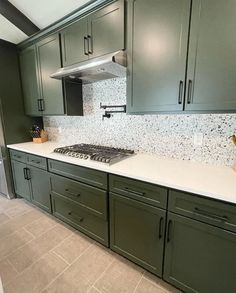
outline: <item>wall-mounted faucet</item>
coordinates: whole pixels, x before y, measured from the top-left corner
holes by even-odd
[[[104,109],[105,111],[105,114],[102,115],[102,119],[104,120],[104,118],[111,118],[112,116],[112,114],[121,113],[126,113],[126,105],[102,105],[102,103],[100,103],[100,109]],[[107,109],[111,109],[114,108],[121,108],[123,109],[115,110],[106,110]]]

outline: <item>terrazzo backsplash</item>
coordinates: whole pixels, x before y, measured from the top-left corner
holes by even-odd
[[[68,145],[78,143],[90,143],[132,149],[138,152],[146,153],[185,160],[197,161],[217,165],[223,165],[228,166],[232,165],[236,158],[236,149],[229,137],[236,132],[236,114],[196,114],[188,115],[184,114],[172,115],[136,115],[116,114],[111,118],[102,120],[102,114],[104,114],[104,110],[100,109],[100,103],[110,105],[126,104],[126,78],[103,81],[88,85],[83,86],[84,117],[69,117],[63,116],[44,117],[44,125],[49,134],[49,139],[57,142],[63,145]],[[194,145],[194,133],[203,133],[203,144],[199,146]]]

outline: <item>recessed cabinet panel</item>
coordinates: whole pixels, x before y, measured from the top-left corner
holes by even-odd
[[[182,111],[184,102],[185,72],[187,53],[187,48],[188,32],[190,13],[190,0],[151,0],[145,1],[141,0],[129,1],[128,20],[128,82],[128,96],[127,104],[129,113],[139,113],[165,111]]]
[[[21,77],[22,84],[24,96],[25,111],[26,115],[37,116],[41,115],[41,112],[39,110],[39,104],[38,102],[40,98],[39,82],[38,75],[38,71],[37,58],[36,53],[35,46],[32,46],[22,51],[20,55]]]
[[[124,49],[124,1],[118,1],[92,14],[89,18],[88,22],[89,26],[88,25],[89,35],[89,50],[91,53],[91,57],[96,57],[113,52]]]
[[[228,0],[223,1],[221,0],[193,0],[190,39],[189,58],[187,86],[188,92],[186,102],[186,110],[198,110],[202,111],[225,110],[232,111],[236,109],[236,36],[235,32],[236,28],[235,17],[236,5],[236,1]]]
[[[37,50],[39,62],[39,70],[41,82],[41,92],[43,103],[42,108],[43,106],[43,115],[55,115],[64,114],[64,105],[63,98],[62,81],[54,79],[49,76],[61,67],[60,45],[59,40],[59,35],[56,34],[51,37],[45,39],[41,42],[37,44]]]
[[[61,32],[62,50],[62,55],[63,67],[68,66],[73,64],[76,63],[84,61],[88,59],[88,54],[86,55],[87,49],[88,51],[86,38],[87,36],[87,18],[83,18],[75,23],[66,28]]]
[[[162,267],[165,231],[165,211],[140,202],[110,193],[110,245],[113,250],[160,276],[162,275]]]
[[[236,270],[235,266],[236,262],[236,234],[178,215],[168,213],[165,253],[164,279],[186,292],[197,293],[195,292],[209,293],[235,292],[235,288],[236,284],[235,280]]]

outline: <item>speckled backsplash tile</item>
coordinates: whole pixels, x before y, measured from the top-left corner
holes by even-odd
[[[137,115],[115,114],[112,118],[108,119],[102,120],[102,115],[105,111],[100,109],[100,102],[104,104],[126,104],[126,79],[114,79],[83,86],[84,110],[84,117],[44,117],[44,122],[45,128],[49,133],[49,138],[64,145],[68,145],[78,143],[91,143],[133,149],[137,152],[145,152],[158,155],[186,160],[189,160],[219,165],[232,165],[236,157],[236,148],[228,137],[236,132],[236,114],[197,114],[187,115],[183,114],[175,115]],[[195,133],[203,133],[204,137],[202,146],[194,146],[193,139]],[[59,126],[63,132],[59,133]]]

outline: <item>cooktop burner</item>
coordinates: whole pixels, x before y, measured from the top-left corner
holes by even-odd
[[[87,144],[75,144],[75,145],[58,148],[55,149],[54,152],[73,157],[83,159],[88,159],[108,164],[112,164],[117,162],[134,154],[134,151],[125,149],[115,148],[97,145]]]

